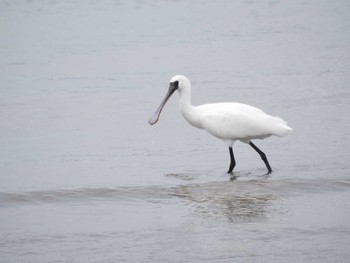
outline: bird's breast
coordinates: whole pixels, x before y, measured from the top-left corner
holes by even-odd
[[[203,129],[203,125],[202,125],[200,113],[196,108],[197,107],[190,107],[192,108],[182,109],[181,108],[181,112],[186,121],[191,125],[197,128],[202,129]]]

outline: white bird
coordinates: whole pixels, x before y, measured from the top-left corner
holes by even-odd
[[[179,94],[179,108],[184,118],[193,126],[205,130],[212,135],[224,141],[229,148],[230,162],[228,173],[232,173],[236,164],[232,148],[235,141],[240,141],[249,144],[253,149],[259,153],[267,168],[269,174],[273,172],[265,154],[257,146],[253,144],[251,140],[256,139],[263,139],[273,135],[282,137],[290,133],[292,130],[283,119],[269,115],[257,108],[246,104],[229,102],[225,103],[218,103],[206,104],[194,107],[191,103],[191,83],[187,77],[180,75],[176,75],[171,79],[168,91],[165,97],[156,111],[149,120],[149,124],[154,125],[159,119],[161,113],[166,103],[173,93],[177,90]]]

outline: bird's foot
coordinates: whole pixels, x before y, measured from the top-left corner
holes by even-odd
[[[233,172],[234,166],[232,165],[231,164],[227,173],[230,174],[234,173]]]

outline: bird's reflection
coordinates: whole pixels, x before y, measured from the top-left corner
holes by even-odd
[[[234,181],[238,179],[238,175],[232,173],[231,175],[230,173],[230,179],[228,180],[233,181]]]
[[[221,182],[203,184],[183,185],[178,187],[174,194],[175,196],[189,200],[193,206],[194,211],[205,217],[224,218],[230,222],[250,222],[261,221],[267,218],[270,205],[277,197],[264,191],[264,181],[260,180],[242,181],[237,181],[237,175],[233,175],[230,179],[233,183]]]

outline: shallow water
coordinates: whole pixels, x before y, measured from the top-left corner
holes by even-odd
[[[346,262],[349,256],[350,230],[349,124],[350,97],[349,84],[350,4],[346,1],[248,1],[218,2],[154,1],[150,2],[102,1],[97,3],[81,1],[1,1],[0,6],[1,97],[0,102],[0,262],[299,262]],[[249,146],[239,143],[233,145],[237,164],[234,175],[228,177],[229,154],[223,143],[201,131],[188,126],[178,111],[176,95],[169,101],[157,125],[150,127],[147,122],[166,92],[169,79],[176,74],[186,74],[193,82],[193,104],[223,101],[235,101],[255,105],[270,114],[283,117],[295,131],[285,138],[271,138],[255,142],[267,155],[274,172],[267,177],[263,162]]]

